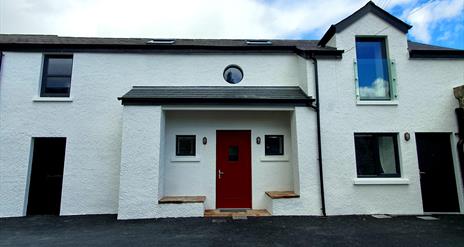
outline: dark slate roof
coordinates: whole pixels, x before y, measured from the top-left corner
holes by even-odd
[[[77,52],[81,51],[90,52],[139,52],[143,53],[152,52],[172,52],[176,51],[183,52],[294,52],[305,57],[313,56],[318,57],[341,58],[343,51],[332,47],[322,47],[317,44],[323,41],[313,40],[265,40],[272,42],[268,45],[252,44],[247,44],[247,41],[255,41],[257,40],[234,39],[160,39],[138,38],[108,38],[86,37],[65,37],[54,35],[33,35],[11,34],[0,34],[0,51],[27,51],[50,52]],[[409,51],[411,58],[464,58],[464,51],[456,49],[442,47],[418,43],[419,42],[408,41]],[[172,44],[147,44],[149,40],[176,41]]]
[[[407,33],[412,26],[402,21],[376,5],[371,0],[367,4],[351,15],[336,24],[332,25],[322,38],[317,44],[324,47],[327,43],[333,36],[335,33],[339,33],[352,24],[367,14],[370,13],[374,14],[402,32]]]
[[[408,40],[408,49],[411,50],[440,50],[445,51],[443,50],[452,51],[459,51],[461,50],[446,47],[431,45]]]
[[[273,39],[269,40],[237,39],[169,39],[147,38],[108,38],[86,37],[65,37],[54,35],[32,35],[10,34],[0,34],[0,50],[14,50],[67,51],[115,51],[132,52],[139,51],[143,52],[156,51],[180,51],[195,52],[218,51],[256,51],[261,52],[270,51],[305,52],[317,55],[340,56],[344,52],[332,47],[321,47],[317,45],[318,40],[281,40]],[[158,43],[149,43],[152,41],[158,41]]]
[[[271,41],[271,46],[294,47],[300,47],[303,49],[318,49],[322,50],[331,49],[335,49],[330,47],[326,48],[318,47],[317,44],[318,40],[261,40],[229,39],[170,39],[164,38],[160,39],[156,38],[109,38],[87,37],[68,37],[53,35],[43,35],[9,34],[0,34],[0,44],[44,44],[67,45],[122,45],[145,46],[150,45],[146,43],[151,40],[168,42],[171,41],[176,41],[172,44],[161,44],[164,46],[182,46],[229,47],[249,47],[251,46],[245,42],[250,41]],[[250,45],[264,47],[266,45]]]
[[[123,105],[146,105],[199,104],[231,104],[254,105],[258,104],[289,105],[310,105],[313,101],[312,97],[307,96],[299,87],[277,87],[255,86],[177,86],[173,87],[161,86],[134,86],[130,91],[117,99],[121,100]]]
[[[419,43],[418,42],[408,41],[408,45],[409,53],[411,58],[464,58],[464,50],[462,50],[450,48],[438,46]]]

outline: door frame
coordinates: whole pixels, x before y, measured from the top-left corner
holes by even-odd
[[[215,146],[214,150],[215,154],[214,156],[215,164],[214,168],[215,177],[214,175],[215,181],[215,208],[218,209],[218,176],[218,161],[217,157],[218,153],[217,151],[218,147],[218,132],[249,132],[250,134],[250,165],[249,163],[250,169],[250,184],[249,188],[250,192],[250,201],[251,209],[253,206],[253,169],[252,171],[253,165],[253,133],[251,129],[216,129],[215,134]]]
[[[23,207],[23,216],[27,216],[27,211],[29,200],[30,180],[31,182],[32,168],[33,157],[34,147],[35,137],[32,137],[31,140],[29,151],[29,155],[28,166],[26,182],[25,193]]]
[[[60,203],[59,207],[58,216],[61,216],[63,193],[64,175],[66,165],[67,153],[68,137],[60,136],[35,136],[30,138],[29,155],[26,181],[25,188],[24,192],[25,190],[23,205],[23,216],[28,216],[27,211],[28,213],[30,186],[32,174],[33,163],[35,148],[35,143],[37,139],[50,138],[50,139],[55,138],[61,138],[65,140],[63,167],[61,186]]]
[[[458,201],[460,212],[458,213],[463,214],[464,212],[464,186],[463,177],[461,177],[461,170],[460,163],[457,151],[458,138],[457,137],[453,132],[434,132],[437,133],[449,134],[451,148],[453,164],[454,171],[455,175],[455,179],[457,188],[458,197]]]
[[[417,164],[417,170],[418,182],[421,195],[421,205],[423,208],[422,197],[422,190],[420,182],[420,169],[418,159],[419,158],[417,148],[417,143],[416,134],[445,134],[449,136],[450,146],[452,155],[453,167],[453,171],[455,176],[455,180],[457,189],[457,193],[459,208],[459,212],[454,213],[454,212],[448,213],[450,212],[425,212],[423,209],[423,213],[428,214],[464,214],[464,178],[460,176],[460,162],[458,157],[457,150],[458,139],[455,133],[451,132],[417,131],[419,132],[414,132],[414,145]]]

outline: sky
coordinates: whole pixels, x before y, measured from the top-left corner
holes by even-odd
[[[157,38],[215,38],[262,39],[320,39],[329,26],[348,16],[368,2],[368,0],[187,0],[0,0],[0,33],[53,34],[63,36],[122,37]],[[376,4],[414,27],[408,33],[409,39],[419,42],[449,47],[464,49],[464,0],[374,0]]]

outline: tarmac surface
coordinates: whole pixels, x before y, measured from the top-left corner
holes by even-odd
[[[428,220],[420,219],[414,216],[398,216],[390,218],[380,219],[369,215],[361,216],[301,217],[262,217],[242,219],[222,218],[182,218],[117,221],[115,215],[92,215],[88,216],[35,216],[16,218],[0,218],[0,246],[165,246],[323,246],[464,246],[464,215],[435,215],[436,220]]]

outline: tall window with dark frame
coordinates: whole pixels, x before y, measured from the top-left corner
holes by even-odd
[[[391,133],[354,133],[355,145],[355,149],[357,169],[357,173],[358,177],[401,177],[398,151],[397,134]]]
[[[356,49],[357,69],[358,79],[357,83],[359,100],[390,100],[392,97],[389,69],[389,63],[387,54],[385,38],[357,37],[356,40]]]
[[[282,135],[265,135],[265,155],[283,155],[284,153],[284,136]]]
[[[73,55],[45,55],[44,58],[42,78],[40,97],[69,97],[70,95],[71,80],[73,60]]]
[[[196,136],[194,135],[176,135],[176,156],[195,156],[196,154]]]

